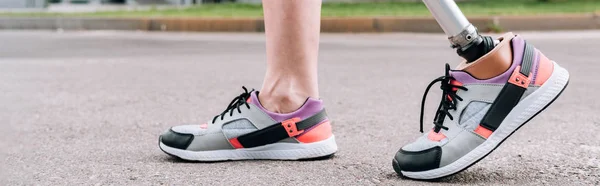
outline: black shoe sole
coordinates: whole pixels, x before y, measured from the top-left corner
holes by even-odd
[[[442,177],[430,179],[419,179],[407,177],[402,174],[399,166],[398,163],[395,158],[393,159],[392,164],[394,169],[398,174],[401,177],[413,180],[426,181],[438,181],[444,178],[452,176],[463,171],[467,169],[478,162],[486,157],[497,148],[507,139],[518,130],[532,119],[534,118],[552,104],[564,91],[567,87],[569,83],[568,79],[567,82],[563,88],[556,97],[552,100],[545,106],[543,108],[522,124],[515,130],[504,139],[495,147],[492,150],[482,157],[466,167],[456,172]]]

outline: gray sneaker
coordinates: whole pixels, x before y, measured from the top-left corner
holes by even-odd
[[[334,136],[331,131],[331,126],[326,114],[321,100],[308,98],[302,107],[292,113],[284,114],[275,113],[268,111],[259,103],[257,90],[248,92],[244,86],[244,93],[234,98],[224,111],[205,124],[175,126],[159,136],[159,148],[167,154],[186,160],[199,161],[213,161],[259,159],[286,160],[293,160],[329,157],[337,151],[337,147]]]
[[[458,70],[450,70],[446,63],[446,74],[430,83],[423,98],[423,104],[427,93],[434,83],[441,81],[442,99],[435,116],[433,128],[414,142],[403,147],[398,151],[393,160],[393,167],[397,173],[409,178],[429,180],[448,176],[459,172],[474,164],[489,154],[513,133],[551,104],[562,92],[566,88],[569,78],[569,74],[566,70],[547,58],[539,51],[518,36],[508,33],[501,38],[501,42],[489,53],[472,63],[460,63]],[[423,105],[421,111],[421,132],[423,132]]]

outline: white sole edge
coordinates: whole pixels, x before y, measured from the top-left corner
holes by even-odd
[[[255,160],[259,159],[264,160],[293,160],[314,158],[326,156],[334,154],[338,149],[335,141],[335,137],[333,135],[329,138],[322,141],[311,143],[290,143],[280,142],[257,147],[207,151],[189,151],[170,147],[160,142],[159,147],[167,153],[185,160],[198,161],[215,161],[238,160]]]
[[[536,91],[524,99],[509,113],[500,126],[486,141],[465,155],[454,162],[443,167],[427,171],[415,172],[401,171],[402,175],[414,179],[435,179],[450,175],[460,171],[471,165],[494,150],[499,144],[527,121],[543,109],[557,97],[567,84],[569,79],[569,74],[567,70],[559,66],[557,63],[554,62],[554,70],[550,78]]]

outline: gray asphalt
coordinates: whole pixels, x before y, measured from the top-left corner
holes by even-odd
[[[392,157],[398,149],[418,136],[420,103],[426,84],[444,73],[444,63],[458,64],[458,60],[442,34],[326,34],[322,36],[319,71],[321,95],[333,120],[334,131],[340,150],[333,159],[320,161],[247,161],[212,163],[190,163],[171,158],[157,148],[157,136],[173,125],[204,122],[224,109],[231,99],[242,91],[241,86],[260,88],[265,65],[264,36],[260,34],[157,33],[100,31],[95,32],[1,31],[0,37],[0,185],[264,185],[424,185],[457,184],[500,185],[507,184],[530,185],[600,185],[600,100],[598,96],[600,89],[600,31],[546,32],[521,33],[545,53],[571,72],[570,86],[553,105],[522,128],[487,158],[462,173],[434,182],[418,182],[398,177],[391,167]],[[430,125],[439,94],[435,90],[429,97],[426,122]]]

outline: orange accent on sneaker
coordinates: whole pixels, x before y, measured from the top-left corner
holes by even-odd
[[[486,139],[494,132],[490,130],[485,128],[480,125],[473,131]]]
[[[534,84],[537,85],[541,85],[546,82],[546,81],[551,75],[553,71],[554,65],[555,64],[544,55],[540,52],[539,51],[540,59],[538,66],[536,77]]]
[[[460,82],[455,80],[451,80],[450,83],[451,84],[457,86],[461,86],[464,85]],[[454,92],[458,91],[458,88],[454,87],[453,86],[452,91],[456,91]],[[450,95],[447,95],[448,100],[452,101],[452,97],[451,99]]]
[[[202,129],[207,129],[208,128],[208,124],[201,124],[200,127]]]
[[[519,72],[521,68],[521,66],[517,66],[510,77],[508,81],[510,83],[518,86],[523,88],[527,88],[529,85],[531,81],[530,77],[532,77],[531,73],[530,72],[529,77],[527,77]]]
[[[297,117],[295,117],[290,119],[282,121],[281,124],[286,130],[286,133],[287,131],[289,137],[293,137],[298,135],[304,131],[302,130],[298,131],[300,130],[297,129],[296,122],[299,122],[301,119]]]
[[[300,142],[305,143],[311,143],[320,141],[325,140],[332,136],[332,129],[331,125],[329,121],[322,122],[324,123],[319,124],[315,127],[309,131],[295,138]]]
[[[437,133],[432,130],[431,130],[428,135],[427,138],[433,141],[438,141],[438,142],[446,138],[446,136],[442,133],[441,132]]]
[[[237,138],[231,138],[233,139],[229,139],[229,141],[232,146],[237,149],[239,148],[243,148],[243,147],[240,142],[239,142]]]
[[[460,82],[456,80],[451,80],[450,83],[452,85],[458,86],[462,86],[464,85]],[[454,87],[453,86],[452,91],[458,91],[458,88]]]

